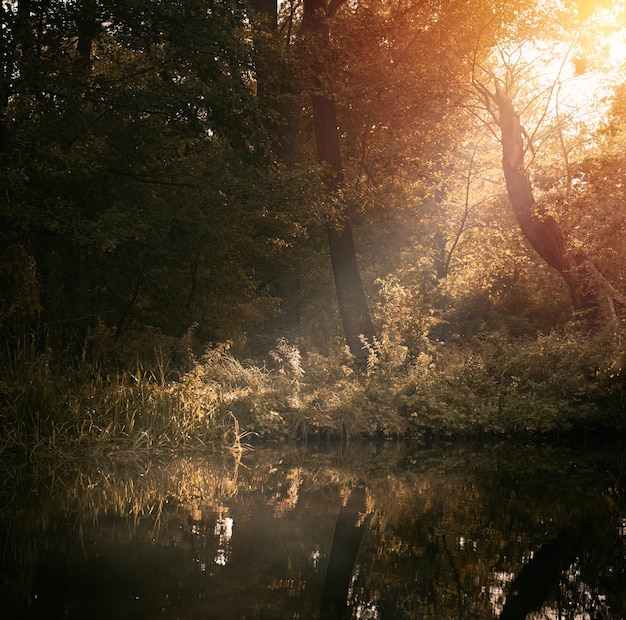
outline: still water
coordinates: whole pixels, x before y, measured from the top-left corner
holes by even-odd
[[[242,456],[183,455],[155,461],[130,454],[124,461],[31,466],[4,463],[0,488],[0,618],[147,619],[399,619],[626,619],[626,457],[620,442],[600,444],[459,444],[426,446],[356,443],[346,446],[260,447]]]

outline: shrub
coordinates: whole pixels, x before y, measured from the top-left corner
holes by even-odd
[[[464,346],[458,343],[441,344],[434,355],[415,363],[409,382],[400,395],[400,405],[415,432],[449,435],[484,433],[510,434],[519,433],[544,433],[574,430],[591,430],[612,425],[621,428],[623,424],[621,409],[618,405],[621,389],[609,376],[610,361],[616,356],[613,341],[607,334],[591,335],[572,329],[529,338],[514,339],[501,332],[480,335]]]

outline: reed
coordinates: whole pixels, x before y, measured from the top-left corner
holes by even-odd
[[[597,339],[554,334],[519,342],[492,335],[479,340],[473,347],[450,344],[409,359],[404,348],[386,339],[366,344],[370,353],[366,370],[355,366],[342,350],[327,358],[316,354],[301,355],[298,348],[281,338],[264,365],[236,360],[226,344],[206,350],[187,372],[174,376],[167,356],[155,351],[156,365],[147,368],[138,362],[132,370],[106,371],[84,358],[62,366],[48,351],[40,352],[28,339],[15,343],[0,355],[0,458],[13,456],[32,461],[41,458],[81,458],[99,456],[130,460],[140,455],[194,449],[242,454],[256,441],[331,437],[349,440],[363,436],[452,435],[543,433],[609,428],[623,433],[623,407],[613,405],[623,396],[623,378],[608,363],[612,349]]]
[[[191,399],[187,385],[165,383],[166,369],[162,368],[156,372],[144,370],[139,363],[133,372],[106,373],[83,362],[61,372],[52,373],[49,353],[40,353],[25,340],[10,348],[2,358],[0,374],[0,454],[22,454],[32,459],[36,456],[67,455],[92,452],[105,453],[146,450],[172,449],[182,445],[208,445],[222,438],[224,420],[217,420],[215,403],[208,399]]]

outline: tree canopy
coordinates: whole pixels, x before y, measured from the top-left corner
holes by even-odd
[[[626,24],[623,6],[617,2],[369,0],[272,4],[234,0],[189,0],[173,2],[78,0],[61,4],[23,0],[3,4],[0,37],[0,332],[9,340],[33,334],[43,348],[83,347],[96,332],[117,341],[145,329],[175,339],[194,331],[198,343],[232,340],[247,353],[287,334],[313,349],[326,350],[346,326],[346,304],[354,303],[356,289],[339,277],[335,235],[351,233],[353,263],[373,317],[344,333],[354,353],[361,333],[367,341],[389,335],[417,353],[422,339],[467,335],[493,317],[516,333],[550,329],[587,311],[619,328],[623,309],[623,134],[625,106],[621,30]],[[335,155],[320,151],[320,101],[332,103],[331,129]],[[323,44],[307,42],[307,14],[319,21],[326,38]]]

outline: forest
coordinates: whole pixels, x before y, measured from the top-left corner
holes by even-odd
[[[262,440],[377,437],[559,436],[563,434],[619,434],[625,431],[626,243],[626,4],[620,0],[301,0],[131,0],[7,0],[0,10],[0,454],[53,455],[227,445],[236,451]]]

